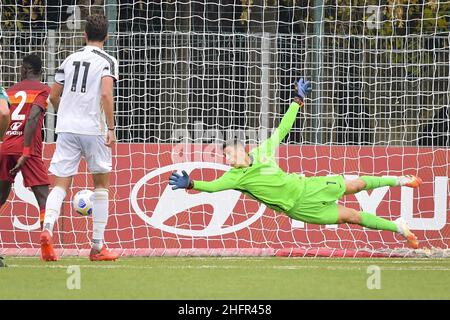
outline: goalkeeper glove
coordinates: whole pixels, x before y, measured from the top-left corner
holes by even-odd
[[[303,102],[306,97],[310,94],[312,90],[310,81],[306,81],[302,78],[295,83],[295,98],[301,98],[299,99]]]
[[[175,172],[171,174],[171,175],[169,179],[169,185],[173,185],[172,190],[180,189],[181,188],[188,189],[192,189],[193,187],[193,181],[189,179],[189,175],[183,170],[182,172],[182,176]]]

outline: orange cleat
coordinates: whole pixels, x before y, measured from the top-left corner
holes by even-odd
[[[406,239],[407,239],[407,242],[408,246],[414,249],[418,249],[419,245],[418,244],[418,240],[416,235],[410,231]]]
[[[413,175],[405,175],[400,178],[401,180],[401,185],[413,188],[417,188],[423,183],[421,178]]]
[[[92,248],[90,253],[89,258],[92,261],[113,261],[117,259],[118,259],[119,255],[118,253],[115,253],[107,250],[106,246],[103,246],[101,250],[99,251]]]
[[[408,246],[414,249],[418,249],[419,245],[418,244],[418,239],[416,235],[412,232],[410,230],[406,222],[403,218],[397,218],[394,223],[397,225],[398,231],[401,234],[406,238]]]
[[[59,259],[54,251],[52,241],[52,235],[51,237],[49,230],[45,230],[41,233],[40,237],[41,249],[41,259],[45,261],[56,261]]]

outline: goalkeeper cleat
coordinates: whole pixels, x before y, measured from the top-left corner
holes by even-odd
[[[52,242],[52,235],[51,237],[49,230],[45,230],[41,233],[40,237],[41,249],[41,259],[45,261],[56,261],[59,259],[54,251],[54,250]]]
[[[418,241],[417,236],[413,233],[411,231],[407,237],[407,242],[408,246],[414,249],[418,249],[419,245],[418,246]]]
[[[101,250],[99,251],[93,248],[92,248],[90,253],[89,258],[91,261],[113,261],[119,258],[119,254],[112,252],[107,250],[106,246],[103,246]]]
[[[397,225],[398,232],[404,236],[406,238],[408,246],[414,249],[418,249],[418,240],[415,234],[411,232],[406,222],[403,218],[399,218],[395,220],[395,224]]]
[[[422,179],[416,176],[412,175],[407,175],[399,177],[399,185],[401,186],[405,186],[413,188],[418,188],[422,183]]]

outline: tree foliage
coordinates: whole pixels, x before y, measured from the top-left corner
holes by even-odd
[[[325,31],[332,34],[346,35],[353,34],[377,35],[382,36],[412,34],[430,34],[448,32],[450,20],[450,1],[430,0],[323,0]],[[277,6],[280,16],[290,11],[289,17],[294,24],[307,24],[314,21],[314,11],[323,9],[319,6],[319,1],[287,0],[240,0],[242,7],[241,22],[246,25],[252,17],[251,13],[258,6],[272,9]],[[370,26],[367,22],[376,18],[378,24],[376,29]]]
[[[26,29],[31,26],[36,25],[42,24],[45,20],[45,0],[25,0],[21,1],[9,0],[2,0],[2,8],[1,15],[2,23],[1,27],[4,29],[15,29],[22,30]]]
[[[68,7],[75,5],[79,7],[81,12],[81,17],[83,18],[90,14],[97,13],[103,13],[104,0],[73,0],[69,1],[61,0],[25,0],[21,1],[15,0],[1,0],[1,28],[7,30],[17,30],[21,31],[30,30],[44,30],[53,24],[59,24],[64,21],[70,15],[67,11]],[[62,24],[59,28],[63,28]]]
[[[428,0],[388,0],[384,1],[376,0],[324,0],[327,25],[331,28],[331,22],[335,24],[335,31],[339,34],[361,34],[387,36],[394,35],[417,34],[432,34],[448,32],[450,16],[450,1]],[[377,28],[370,28],[367,23],[370,18],[375,18],[378,24]],[[373,9],[377,10],[375,13]]]

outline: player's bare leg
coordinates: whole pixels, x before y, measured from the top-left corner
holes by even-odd
[[[35,186],[31,187],[32,190],[38,203],[38,205],[40,209],[40,218],[39,216],[41,230],[43,230],[45,211],[46,202],[49,194],[49,189],[48,185],[42,185],[38,186]]]
[[[9,195],[11,187],[11,184],[8,182],[10,181],[0,180],[0,209],[6,201]],[[4,257],[0,256],[0,267],[5,267],[7,266],[3,260],[3,258]]]
[[[369,213],[338,205],[338,224],[343,223],[355,224],[372,229],[381,230],[386,230],[399,233],[405,237],[409,246],[415,249],[419,248],[418,247],[417,237],[410,231],[405,221],[401,217],[394,222],[377,216]]]
[[[9,181],[5,180],[0,180],[0,208],[1,208],[8,198],[10,193],[11,188],[11,184]]]
[[[356,224],[361,225],[361,217],[360,212],[354,209],[345,207],[341,205],[338,205],[338,219],[337,224],[347,223],[352,224]]]
[[[345,195],[349,195],[357,193],[364,190],[364,188],[366,185],[366,184],[362,179],[358,178],[357,179],[351,180],[344,180],[345,186],[346,188]]]
[[[8,197],[11,189],[11,184],[9,181],[5,180],[0,180],[0,208],[2,208]],[[6,265],[3,260],[3,258],[4,257],[0,256],[0,267],[6,267]],[[1,210],[0,213],[1,215]]]
[[[109,189],[109,173],[98,173],[93,175],[94,184],[95,190],[94,190],[93,213],[93,225],[92,248],[89,257],[91,261],[107,261],[116,260],[119,256],[118,254],[107,250],[106,246],[104,244],[104,236],[105,228],[107,223],[108,215]]]
[[[54,250],[53,245],[53,229],[54,225],[59,217],[62,204],[68,190],[72,182],[72,177],[55,177],[55,185],[52,190],[48,195],[45,207],[46,209],[44,221],[44,229],[40,235],[41,251],[41,256],[42,260],[49,261],[56,261],[58,258]]]

